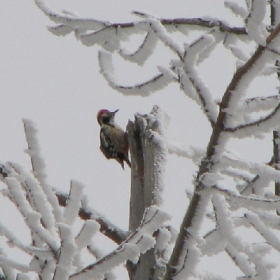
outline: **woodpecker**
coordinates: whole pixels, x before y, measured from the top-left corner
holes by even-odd
[[[131,164],[128,155],[129,146],[128,142],[127,133],[122,130],[122,128],[117,125],[114,120],[116,114],[119,110],[111,112],[105,109],[103,109],[98,111],[97,116],[97,120],[100,126],[100,149],[104,155],[108,159],[114,159],[120,163],[124,170],[124,160],[130,168]]]

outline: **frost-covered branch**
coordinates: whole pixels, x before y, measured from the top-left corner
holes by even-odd
[[[84,224],[84,225],[78,234],[75,239],[76,247],[77,245],[77,250],[80,251],[84,248],[88,246],[91,244],[91,240],[93,236],[100,228],[100,227],[97,223],[97,222],[91,220],[87,220]]]
[[[249,223],[263,236],[267,243],[275,249],[275,250],[280,251],[280,244],[279,239],[276,234],[263,223],[256,214],[252,213],[246,213],[245,217],[247,218]]]
[[[104,255],[104,253],[100,249],[95,246],[95,243],[94,245],[92,241],[91,244],[88,246],[87,247],[89,253],[93,255],[96,259],[101,259]],[[116,278],[115,274],[111,271],[110,271],[104,274],[104,280],[112,280],[116,279]]]
[[[64,224],[59,224],[59,227],[61,239],[61,245],[59,257],[58,262],[56,266],[56,270],[55,270],[53,279],[56,280],[65,280],[69,279],[70,273],[71,275],[72,264],[76,251],[76,247],[72,233],[72,231],[70,227]]]
[[[258,175],[256,175],[252,180],[247,183],[240,191],[240,194],[245,195],[254,194],[256,193],[255,189],[259,187],[260,184],[258,183],[262,180],[260,180],[260,176]],[[263,186],[262,182],[261,185]]]
[[[72,181],[71,188],[69,196],[59,194],[53,199],[55,192],[46,182],[45,176],[38,176],[41,180],[37,179],[36,174],[43,174],[40,170],[44,165],[35,133],[36,130],[32,122],[25,120],[25,131],[28,144],[28,153],[31,158],[33,171],[28,171],[15,163],[2,164],[1,167],[3,171],[3,183],[7,185],[7,189],[3,189],[1,193],[10,199],[21,214],[30,233],[32,240],[32,246],[26,245],[16,237],[13,233],[8,230],[4,224],[0,224],[0,234],[9,246],[13,246],[27,255],[30,260],[30,264],[24,265],[5,256],[4,252],[0,254],[0,262],[3,273],[10,279],[15,279],[16,271],[19,271],[18,276],[24,279],[26,273],[33,272],[37,274],[44,279],[69,279],[70,273],[74,273],[83,268],[80,255],[85,248],[90,244],[95,233],[100,229],[101,233],[110,237],[118,243],[122,242],[127,238],[128,233],[116,227],[101,215],[87,206],[87,201],[82,194],[82,185],[76,181]],[[75,220],[79,216],[86,221],[77,236],[73,236],[73,230],[72,226]],[[166,220],[166,216],[159,210],[154,210],[155,220],[159,223]],[[144,222],[150,223],[150,221],[145,220]],[[60,203],[64,208],[59,207]],[[154,227],[149,224],[149,228]],[[150,216],[147,213],[146,218]],[[35,170],[40,171],[36,173]]]
[[[233,192],[226,189],[223,189],[217,186],[213,186],[213,190],[214,189],[227,197],[228,201],[233,204],[237,204],[241,206],[239,207],[243,207],[246,205],[247,208],[258,209],[262,209],[270,211],[273,210],[279,211],[280,209],[280,199],[266,199],[262,197],[254,196],[248,196],[238,195]]]
[[[77,259],[76,254],[80,252],[76,249],[74,238],[70,239],[73,229],[64,222],[61,222],[52,215],[53,211],[52,205],[48,203],[46,195],[42,190],[40,184],[32,174],[24,170],[17,165],[13,165],[14,169],[10,168],[8,175],[5,179],[8,189],[1,192],[11,199],[22,215],[32,238],[32,242],[33,246],[27,246],[17,239],[4,225],[0,225],[0,234],[7,239],[7,244],[14,246],[28,255],[31,260],[30,265],[24,265],[10,260],[4,256],[0,258],[1,267],[7,265],[11,266],[15,269],[24,273],[35,272],[42,276],[49,277],[54,274],[54,279],[67,279],[72,267],[70,259]],[[65,220],[69,225],[73,219],[73,214],[77,214],[75,205],[79,205],[79,197],[76,192],[75,197],[71,196],[71,200],[69,205],[65,211]],[[89,229],[89,222],[85,222],[85,228],[80,234],[83,238],[83,243],[79,242],[77,237],[78,249],[85,247],[91,242],[89,236],[92,238],[94,232]],[[64,266],[67,262],[68,269]],[[73,254],[69,254],[70,250]],[[41,268],[40,272],[37,268]],[[48,193],[52,190],[48,190]]]
[[[76,271],[72,269],[74,264],[80,263],[80,258],[79,254],[90,244],[92,238],[99,228],[106,232],[106,230],[113,232],[115,230],[115,240],[120,242],[124,240],[128,234],[116,228],[103,217],[96,212],[92,211],[86,204],[85,199],[81,202],[82,197],[80,184],[76,182],[72,182],[71,192],[68,199],[65,195],[63,222],[56,220],[52,213],[52,205],[47,203],[46,195],[42,190],[39,183],[32,174],[24,170],[17,165],[13,164],[9,171],[8,175],[5,179],[8,189],[1,192],[11,199],[22,215],[28,228],[32,234],[33,242],[33,246],[28,246],[19,241],[4,225],[0,225],[0,235],[5,237],[8,244],[14,246],[28,255],[33,258],[32,265],[24,265],[11,260],[4,256],[0,258],[1,267],[10,266],[23,273],[35,272],[46,277],[52,277],[55,279],[68,279],[70,272]],[[88,220],[86,220],[78,235],[74,238],[72,226],[74,220],[78,215],[78,210],[80,216],[84,218],[87,216]],[[158,209],[153,212],[156,220],[159,223],[168,217]],[[148,227],[151,229],[150,220],[153,219],[153,215],[147,213],[143,222]],[[76,269],[81,269],[81,265],[77,265]],[[36,267],[42,267],[40,273]],[[96,223],[99,222],[101,226]]]
[[[271,14],[271,23],[272,27],[275,27],[280,21],[280,4],[278,0],[271,0],[271,6],[270,4]]]
[[[193,52],[195,52],[195,58],[199,54],[198,60],[202,61],[201,57],[206,57],[215,46],[209,39],[211,35],[203,35],[186,49],[184,44],[180,43],[172,36],[171,31],[185,32],[185,29],[195,30],[195,27],[209,33],[232,33],[238,35],[246,35],[245,28],[230,27],[223,21],[213,19],[209,20],[201,18],[189,19],[180,18],[174,19],[163,19],[140,12],[134,12],[135,15],[142,17],[142,20],[128,23],[112,23],[104,21],[84,19],[70,13],[64,14],[59,14],[53,11],[41,0],[34,0],[38,7],[53,21],[59,25],[51,29],[56,35],[66,35],[71,29],[75,32],[77,39],[81,40],[83,44],[88,46],[96,44],[100,45],[109,52],[117,51],[124,59],[141,64],[151,55],[154,50],[157,41],[159,40],[176,54],[182,63],[189,63],[185,59],[185,54],[188,53],[187,57],[193,57]],[[110,60],[110,56],[104,52],[99,52],[99,59],[101,72],[111,87],[124,94],[146,96],[165,87],[172,81],[178,81],[181,79],[180,84],[183,90],[187,91],[186,85],[185,81],[189,80],[191,85],[198,96],[195,100],[199,100],[200,105],[208,118],[212,126],[216,120],[217,114],[217,107],[210,97],[209,91],[196,72],[193,67],[184,70],[187,77],[183,79],[177,77],[174,71],[181,75],[179,70],[173,69],[155,76],[147,81],[135,85],[129,86],[119,85],[115,80],[111,71],[113,68]],[[144,33],[144,40],[133,54],[127,55],[127,52],[122,49],[120,42],[125,40],[132,34],[139,34]],[[216,35],[216,44],[221,40],[223,36]]]
[[[245,275],[254,275],[255,272],[254,269],[250,263],[250,261],[246,255],[238,250],[230,244],[228,244],[225,249],[225,250],[230,257],[236,265],[244,274]]]
[[[101,73],[107,81],[110,86],[125,95],[135,95],[148,96],[153,93],[159,90],[164,88],[173,81],[176,81],[176,78],[165,73],[165,74],[161,73],[146,81],[142,83],[131,86],[123,86],[119,85],[114,81],[114,77],[112,61],[112,56],[109,52],[103,51],[99,51],[99,62]]]
[[[99,213],[91,207],[87,206],[87,202],[86,204],[84,198],[82,207],[79,210],[79,217],[84,220],[89,220],[91,219],[97,222],[100,226],[100,232],[101,232],[108,237],[118,244],[119,244],[124,241],[128,234],[126,231],[124,231],[115,225],[113,224],[103,215]],[[65,207],[67,204],[68,199],[68,195],[57,192],[57,194],[58,200],[60,205]]]
[[[229,128],[228,127],[223,131],[230,132],[234,132],[233,136],[236,137],[247,137],[253,135],[254,135],[257,126],[258,134],[260,131],[264,133],[269,132],[274,129],[279,127],[279,122],[278,120],[280,115],[279,111],[280,107],[279,103],[272,111],[272,112],[267,115],[256,120],[248,123]]]
[[[156,242],[152,234],[161,227],[161,225],[171,217],[154,205],[145,211],[144,216],[139,228],[134,232],[115,250],[111,253],[105,256],[94,263],[88,266],[82,270],[76,273],[71,275],[70,279],[87,279],[90,277],[98,278],[103,275],[117,265],[124,263],[128,260],[133,261],[131,262],[136,263],[141,253],[144,253],[155,245]]]
[[[233,111],[240,99],[244,91],[252,80],[269,60],[273,59],[265,53],[266,46],[259,46],[249,60],[242,66],[238,68],[224,94],[220,104],[220,112],[213,128],[212,134],[207,148],[205,158],[203,159],[198,172],[195,185],[196,191],[193,196],[181,226],[181,229],[179,234],[167,268],[167,272],[164,279],[171,279],[177,272],[180,261],[185,254],[184,250],[185,246],[189,246],[193,243],[191,237],[184,233],[190,229],[199,227],[204,213],[202,210],[202,204],[208,204],[205,202],[204,189],[209,187],[203,180],[205,174],[213,172],[222,155],[227,139],[223,132],[228,123],[229,114]],[[280,24],[269,36],[266,41],[268,46],[279,33]],[[271,201],[265,202],[261,201],[260,204],[266,204],[262,207],[268,207],[268,205],[273,205],[273,209],[277,208],[277,201]],[[184,263],[186,264],[192,261],[188,256]],[[258,264],[258,269],[262,266]],[[255,202],[255,198],[251,201]],[[215,171],[213,175],[215,176]]]
[[[215,36],[211,34],[216,32],[214,31],[209,34],[204,34],[187,47],[185,49],[186,53],[184,59],[185,64],[183,69],[189,80],[197,94],[200,101],[200,105],[203,111],[207,117],[212,127],[215,123],[217,118],[217,106],[214,102],[209,90],[203,82],[197,72],[195,65],[199,59],[201,60],[208,56],[210,52],[213,48],[211,47],[219,42],[219,41]],[[188,87],[182,86],[187,90],[188,90]]]
[[[101,30],[107,27],[112,27],[116,29],[129,29],[133,28],[141,23],[141,21],[136,22],[120,23],[110,23],[112,22],[84,18],[80,18],[76,16],[71,13],[67,14],[61,14],[57,13],[48,7],[43,0],[35,0],[37,7],[47,16],[54,22],[58,24],[57,26],[50,29],[57,35],[65,35],[72,31],[79,29],[97,30]],[[174,27],[182,32],[185,29],[195,29],[201,30],[201,28],[210,29],[214,28],[218,28],[221,32],[232,33],[238,35],[246,35],[247,33],[245,28],[241,27],[230,27],[226,22],[216,19],[211,19],[211,20],[200,18],[189,18],[162,19],[158,19],[167,29],[171,28],[174,29]],[[139,15],[142,13],[136,12],[133,14]]]
[[[275,109],[275,108],[278,104],[280,101],[280,95],[272,95],[274,96],[262,97],[258,97],[247,99],[238,106],[237,110],[241,113],[247,113],[263,111]]]
[[[168,151],[171,154],[175,154],[178,156],[188,158],[192,160],[195,164],[199,163],[203,157],[205,151],[199,148],[195,147],[185,147],[176,143],[172,142],[168,142],[170,143],[167,143]]]
[[[257,44],[265,46],[266,44],[266,38],[268,35],[265,24],[264,23],[264,18],[266,14],[266,9],[268,0],[258,1],[256,1],[252,0],[251,3],[250,9],[248,14],[244,21],[245,21],[246,29],[251,39],[253,39]]]
[[[24,128],[26,139],[28,145],[28,149],[26,149],[26,153],[30,156],[32,167],[33,172],[35,176],[41,184],[45,184],[46,175],[45,172],[45,164],[40,154],[40,148],[38,144],[37,135],[37,131],[35,127],[35,125],[31,120],[23,119]]]
[[[166,272],[163,280],[173,279],[174,276],[179,277],[179,279],[187,278],[195,272],[196,265],[199,259],[200,252],[197,247],[197,239],[199,239],[199,229],[202,222],[201,214],[204,217],[206,213],[206,208],[208,204],[210,197],[208,190],[205,190],[203,194],[200,197],[198,194],[194,194],[192,198],[187,212],[184,218],[172,253],[168,263],[166,267]],[[196,205],[199,205],[200,215],[196,215],[195,216]]]
[[[82,193],[82,189],[85,187],[77,182],[73,181],[72,180],[71,184],[69,196],[64,211],[64,222],[65,220],[66,224],[71,225],[73,224],[75,219],[78,215],[79,210],[81,206]]]
[[[37,130],[35,125],[32,121],[27,119],[23,119],[24,128],[26,140],[27,141],[28,149],[26,149],[26,153],[30,156],[32,167],[33,174],[40,183],[42,189],[46,195],[53,208],[53,213],[58,221],[62,221],[62,214],[58,204],[57,198],[54,191],[48,186],[46,181],[45,164],[41,151],[38,139],[37,138]]]
[[[243,252],[252,262],[255,266],[253,270],[249,262],[243,264],[243,268],[242,270],[246,273],[250,273],[243,276],[251,278],[257,276],[262,276],[265,280],[265,278],[269,277],[269,272],[268,268],[264,266],[264,261],[261,256],[255,253],[251,246],[240,239],[235,233],[234,229],[234,225],[231,218],[231,213],[229,207],[224,197],[217,194],[212,196],[212,202],[215,210],[218,226],[220,227],[220,231],[226,240],[229,244],[240,252]],[[249,266],[244,266],[247,264]],[[253,275],[251,274],[253,271]]]
[[[120,49],[119,53],[122,58],[131,62],[135,62],[139,65],[142,66],[145,62],[152,54],[156,45],[157,41],[158,41],[152,30],[151,30],[149,31],[148,31],[142,43],[138,48],[137,50],[132,53],[130,53],[124,49]]]
[[[250,172],[252,174],[261,178],[265,178],[269,181],[267,182],[274,181],[278,181],[280,178],[280,172],[274,168],[273,167],[273,159],[268,163],[266,164],[254,162],[247,161],[238,157],[227,152],[225,152],[216,167],[223,171],[230,167],[233,172],[233,169],[238,169],[238,170]],[[257,180],[252,178],[252,182],[253,181]]]

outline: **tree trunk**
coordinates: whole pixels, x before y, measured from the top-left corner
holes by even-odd
[[[155,155],[162,153],[160,145],[153,140],[152,132],[159,133],[158,122],[154,120],[157,116],[158,108],[154,106],[152,113],[153,118],[150,118],[151,115],[136,115],[134,122],[129,121],[127,128],[130,147],[131,160],[132,164],[131,169],[131,188],[130,209],[129,228],[131,232],[138,228],[142,219],[145,208],[146,208],[152,205],[157,205],[161,202],[156,194],[158,193],[157,186],[158,188],[157,165]],[[133,264],[131,261],[127,262],[127,267],[130,279],[131,280],[143,280],[156,279],[155,276],[158,272],[156,266],[155,253],[155,249],[151,249],[145,253],[141,255],[137,264]]]

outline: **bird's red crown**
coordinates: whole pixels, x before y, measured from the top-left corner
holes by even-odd
[[[98,111],[97,115],[97,119],[99,119],[103,113],[107,112],[111,112],[110,111],[106,109],[102,109]]]

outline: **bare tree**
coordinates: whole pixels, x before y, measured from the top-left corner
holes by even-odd
[[[98,44],[101,48],[98,55],[101,72],[111,87],[124,94],[147,96],[166,87],[170,83],[177,83],[184,94],[198,104],[212,131],[204,151],[191,147],[175,145],[165,136],[165,112],[156,106],[148,115],[135,114],[135,120],[127,125],[132,159],[129,231],[122,230],[89,206],[82,194],[82,185],[72,180],[69,195],[57,193],[45,181],[44,165],[32,122],[24,120],[27,143],[32,165],[31,172],[11,163],[3,164],[1,171],[7,188],[4,192],[17,207],[30,230],[32,245],[24,245],[2,225],[0,231],[7,241],[30,256],[30,265],[23,265],[9,258],[4,251],[0,251],[0,266],[4,277],[10,279],[28,279],[28,272],[35,272],[39,279],[113,279],[112,268],[125,263],[131,280],[157,279],[221,279],[220,275],[198,269],[203,258],[225,253],[237,268],[242,279],[274,279],[280,264],[271,263],[272,257],[280,254],[280,235],[279,162],[279,143],[280,95],[271,95],[249,98],[250,90],[249,85],[261,75],[270,75],[277,80],[279,75],[280,34],[280,1],[257,0],[245,1],[243,6],[237,3],[226,1],[225,6],[244,21],[242,26],[233,27],[218,19],[186,18],[166,19],[140,12],[133,12],[139,19],[133,22],[117,23],[77,17],[74,13],[56,13],[41,0],[35,0],[36,4],[56,25],[48,29],[56,35],[67,35],[73,32],[77,39],[87,46]],[[197,173],[193,182],[193,192],[190,196],[190,201],[178,233],[165,223],[171,217],[161,209],[161,196],[164,184],[162,175],[168,153],[188,158],[197,164]],[[170,61],[170,68],[158,66],[159,73],[142,83],[124,87],[117,83],[113,71],[112,55],[118,55],[128,61],[142,66],[153,53],[157,42],[161,42],[174,53],[174,57]],[[198,65],[203,64],[218,45],[228,49],[236,60],[236,68],[226,89],[219,102],[215,101],[212,93],[199,74]],[[274,145],[271,162],[265,163],[251,162],[238,156],[228,149],[228,139],[257,137],[261,134],[273,132]],[[91,240],[97,230],[116,243],[116,249],[105,256]],[[122,44],[133,33],[144,37],[136,52],[130,53],[122,48]],[[173,34],[179,33],[183,39],[187,32],[199,31],[190,44],[180,43]],[[72,226],[78,215],[85,222],[77,237],[73,235]],[[86,250],[93,255],[90,265],[82,265],[81,256]],[[244,239],[241,233],[244,228],[251,236],[258,236],[258,242]],[[212,224],[205,233],[205,225],[208,220]],[[243,51],[248,45],[251,55]]]

